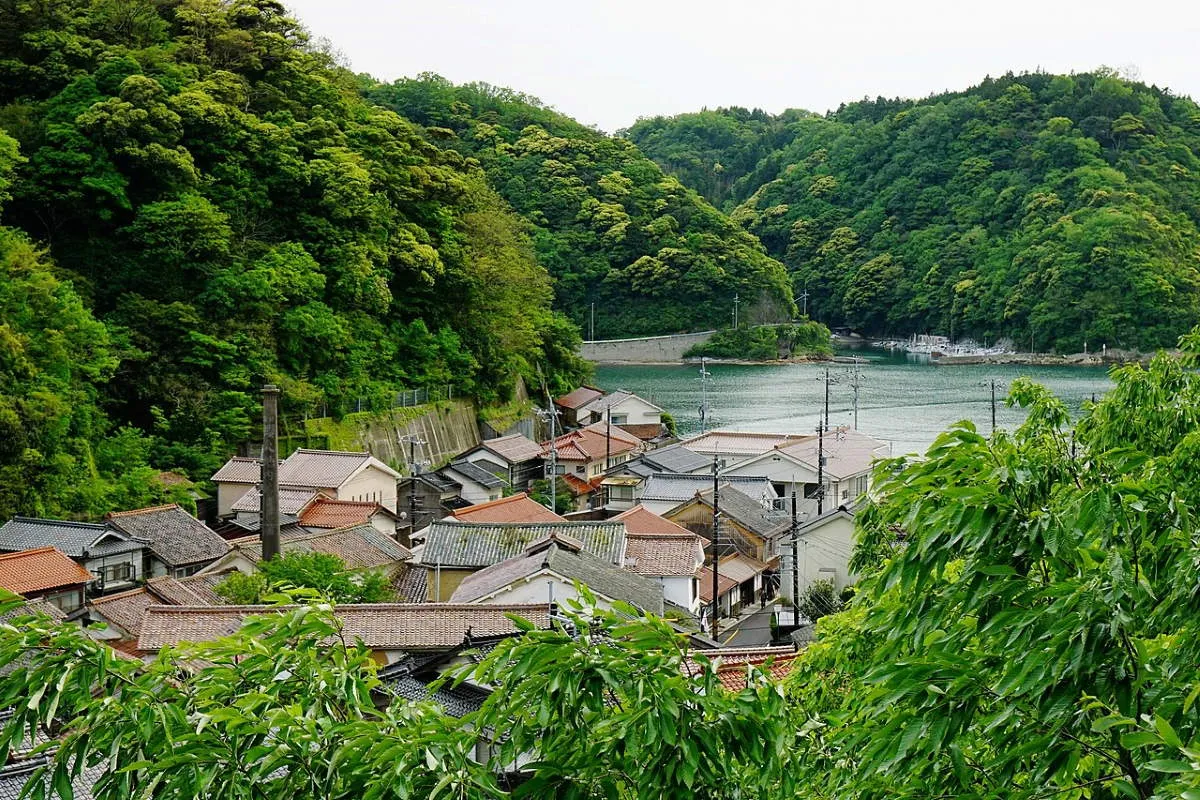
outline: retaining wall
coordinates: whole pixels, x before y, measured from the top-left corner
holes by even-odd
[[[693,346],[708,341],[716,331],[711,331],[663,336],[608,340],[586,341],[581,344],[580,355],[587,360],[600,363],[670,363],[682,361],[683,353]]]

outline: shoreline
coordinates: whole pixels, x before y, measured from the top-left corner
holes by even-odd
[[[1045,366],[1090,367],[1113,366],[1134,363],[1148,364],[1154,354],[1113,354],[1104,356],[1080,353],[1062,355],[1046,353],[1011,353],[1007,354],[972,355],[949,355],[929,358],[929,363],[936,366],[1012,365]]]

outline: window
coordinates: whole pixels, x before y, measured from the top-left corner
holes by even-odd
[[[77,590],[44,597],[42,599],[52,604],[65,613],[69,613],[78,609],[83,605],[81,593]]]
[[[585,466],[583,465],[579,465],[575,467],[575,472],[578,474],[585,474]]]
[[[127,562],[117,564],[105,565],[100,571],[103,582],[107,584],[129,580],[133,578],[133,565]]]
[[[611,500],[624,501],[632,501],[634,498],[633,486],[609,486],[609,496]]]
[[[628,414],[623,414],[617,415],[615,414],[611,416],[611,423],[615,425],[623,425],[628,423]]]

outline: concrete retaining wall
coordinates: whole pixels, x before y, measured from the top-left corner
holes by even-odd
[[[587,360],[600,363],[670,363],[682,361],[683,353],[693,346],[708,341],[716,331],[705,331],[693,333],[652,337],[589,341],[583,342],[580,351],[581,356]]]

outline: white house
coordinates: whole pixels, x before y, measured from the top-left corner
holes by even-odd
[[[851,572],[849,565],[855,542],[854,514],[844,508],[837,508],[800,525],[797,530],[796,556],[798,563],[799,590],[801,594],[814,582],[824,580],[831,581],[838,592],[853,584],[858,576]],[[781,567],[780,578],[780,594],[791,598],[793,591],[791,540],[789,536],[780,546]]]
[[[639,505],[612,519],[625,523],[627,532],[624,568],[658,583],[662,588],[664,601],[696,615],[700,614],[700,590],[696,572],[704,563],[704,539],[683,527],[660,516]]]
[[[850,504],[867,491],[873,463],[877,458],[888,457],[890,449],[887,443],[850,429],[838,428],[825,434],[821,443],[815,435],[797,441],[783,442],[757,455],[739,461],[722,472],[723,477],[742,476],[763,477],[770,481],[774,495],[779,501],[774,503],[776,508],[790,511],[790,497],[793,491],[797,492],[799,514],[807,520],[817,514],[818,460],[823,451],[825,461],[821,482],[824,486],[824,510]]]
[[[279,464],[279,484],[281,489],[298,489],[319,490],[336,500],[376,502],[394,513],[397,509],[396,483],[401,474],[368,453],[299,449]],[[231,459],[210,478],[218,487],[218,515],[227,516],[234,512],[234,504],[261,482],[261,460],[237,457]]]
[[[484,467],[468,460],[458,460],[442,468],[438,473],[461,486],[460,498],[467,504],[472,505],[496,500],[502,497],[505,481]]]
[[[663,409],[626,390],[619,390],[590,401],[577,411],[578,424],[583,425],[605,422],[618,426],[644,440],[656,439],[663,434],[662,421]]]

